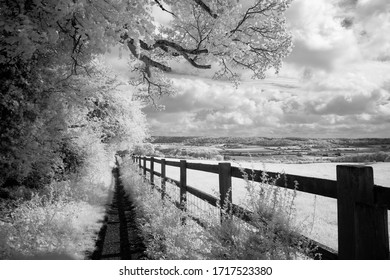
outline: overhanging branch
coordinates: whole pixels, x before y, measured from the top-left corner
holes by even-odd
[[[215,19],[219,16],[218,15],[212,11],[210,7],[205,4],[202,0],[192,0],[197,4],[212,17]]]
[[[157,4],[160,8],[161,10],[170,14],[176,17],[176,15],[172,12],[166,9],[165,8],[161,3],[159,0],[154,0],[155,4],[156,2]]]
[[[157,48],[160,48],[166,52],[169,51],[168,47],[178,52],[171,55],[176,56],[180,55],[188,61],[193,67],[201,69],[211,69],[211,65],[202,65],[197,63],[190,55],[208,54],[208,49],[187,49],[174,42],[169,41],[164,39],[160,39],[155,42],[156,43],[151,46],[140,40],[140,47],[145,50],[152,51]],[[170,67],[163,64],[152,59],[148,56],[144,54],[138,54],[137,49],[132,38],[126,42],[129,49],[134,56],[138,58],[146,64],[146,71],[150,74],[149,68],[150,66],[158,68],[165,72],[171,72],[172,70]]]
[[[137,58],[145,63],[145,70],[148,76],[150,77],[151,74],[149,69],[151,66],[159,69],[165,72],[171,72],[172,70],[170,67],[163,64],[154,60],[147,56],[143,54],[139,54],[138,55],[136,46],[134,44],[134,40],[132,39],[127,42],[127,45],[134,57],[138,57]]]

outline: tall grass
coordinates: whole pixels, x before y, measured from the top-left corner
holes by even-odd
[[[130,193],[135,199],[138,216],[138,224],[141,230],[147,247],[146,252],[149,258],[154,259],[202,259],[207,255],[209,250],[207,241],[209,234],[201,227],[189,219],[186,214],[175,207],[170,200],[161,201],[161,194],[151,187],[137,172],[137,168],[131,164],[129,160],[122,162],[121,176],[126,192]],[[183,219],[187,219],[187,223],[182,223]]]
[[[221,222],[220,216],[204,213],[201,217],[207,217],[200,221],[205,227],[200,226],[190,218],[191,213],[179,211],[170,200],[162,201],[160,193],[150,187],[137,173],[137,168],[128,161],[124,161],[122,165],[122,178],[126,189],[136,198],[138,213],[141,213],[141,217],[138,221],[146,241],[147,253],[150,258],[161,259],[286,259],[307,258],[308,252],[308,246],[298,233],[299,229],[294,226],[294,219],[295,211],[294,207],[295,191],[282,190],[274,186],[273,180],[264,173],[263,183],[259,184],[255,183],[249,174],[244,174],[248,196],[245,202],[246,208],[252,212],[252,223],[248,224],[240,219],[231,215],[231,208],[227,207],[219,210],[225,213]]]
[[[86,139],[77,139],[81,142],[86,141],[80,146],[86,155],[83,167],[65,181],[55,181],[41,189],[31,192],[29,198],[17,200],[0,223],[0,259],[85,259],[86,252],[94,250],[96,236],[104,216],[106,200],[111,182],[111,173],[110,158],[103,145],[98,139],[90,138],[85,135]],[[3,208],[3,213],[8,212]]]

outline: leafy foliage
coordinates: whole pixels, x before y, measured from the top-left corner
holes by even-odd
[[[55,201],[41,203],[43,197],[35,194],[53,184],[69,183],[72,188],[72,198],[90,202],[97,198],[91,195],[88,182],[99,180],[102,175],[96,171],[100,164],[108,164],[107,159],[117,150],[125,150],[142,141],[147,135],[146,122],[141,110],[142,105],[134,100],[133,96],[99,60],[99,56],[118,44],[129,49],[133,60],[130,64],[136,73],[132,83],[139,86],[139,97],[153,101],[157,97],[173,92],[170,81],[163,73],[172,72],[172,62],[185,60],[197,69],[214,69],[215,77],[237,81],[239,74],[233,69],[240,68],[251,70],[255,78],[262,78],[266,70],[273,66],[278,71],[282,59],[289,53],[291,46],[291,37],[285,29],[284,11],[289,4],[289,0],[254,1],[250,7],[240,7],[238,1],[200,0],[171,1],[143,0],[99,0],[95,1],[79,0],[43,0],[14,1],[0,0],[0,174],[1,193],[5,195],[18,193],[12,189],[33,189],[27,196],[33,195],[31,202],[20,202],[7,241],[13,249],[26,253],[41,248],[62,247],[61,242],[43,239],[45,231],[55,239],[61,231],[70,233],[65,216],[75,217],[78,208],[72,201]],[[160,26],[153,17],[152,6],[157,6],[174,17],[167,26]],[[51,230],[51,217],[60,213],[58,229]],[[26,243],[18,232],[26,232]]]
[[[172,71],[172,62],[185,61],[195,68],[214,71],[216,78],[238,81],[239,75],[235,69],[241,68],[252,71],[254,78],[262,78],[269,67],[279,70],[282,59],[291,51],[291,36],[286,30],[286,23],[283,15],[290,1],[280,0],[255,1],[244,6],[237,0],[222,1],[216,0],[154,1],[129,0],[67,1],[10,1],[0,0],[0,86],[2,94],[0,98],[1,132],[0,186],[26,182],[27,176],[34,177],[32,186],[37,187],[47,183],[70,168],[75,168],[82,163],[82,156],[76,159],[72,140],[78,127],[100,133],[102,142],[116,145],[130,138],[136,142],[145,135],[142,115],[130,96],[119,95],[121,84],[95,61],[96,56],[119,44],[129,49],[133,61],[129,63],[135,72],[132,83],[138,86],[140,98],[154,102],[155,98],[175,91],[164,73]],[[151,10],[155,6],[172,17],[166,26],[160,25]],[[71,161],[74,167],[68,166]]]
[[[239,80],[239,73],[235,69],[243,69],[251,71],[254,78],[263,78],[266,70],[273,66],[278,72],[283,58],[289,54],[292,44],[291,35],[287,32],[284,14],[291,0],[258,0],[243,4],[237,0],[222,1],[216,0],[194,0],[176,1],[138,0],[60,1],[8,1],[2,0],[0,25],[1,43],[0,64],[16,66],[34,61],[52,65],[65,65],[68,72],[75,74],[82,70],[94,55],[104,53],[115,45],[120,44],[129,49],[133,59],[132,67],[137,74],[133,82],[140,85],[141,96],[151,98],[173,92],[170,82],[164,78],[163,72],[172,72],[171,61],[186,61],[193,67],[204,70],[213,69],[215,77],[235,81]],[[171,16],[170,22],[165,26],[158,24],[152,12],[153,5]]]

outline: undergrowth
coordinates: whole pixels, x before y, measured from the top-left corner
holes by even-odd
[[[121,178],[126,191],[130,193],[135,199],[138,218],[138,224],[141,230],[147,247],[146,252],[149,258],[154,259],[203,259],[205,254],[210,250],[206,241],[209,237],[207,232],[197,224],[186,217],[186,214],[175,207],[172,202],[168,200],[162,201],[160,193],[154,189],[151,188],[149,184],[145,182],[143,178],[137,174],[136,167],[125,161],[122,165],[121,172]],[[187,223],[182,223],[183,219],[186,219]]]
[[[111,174],[110,159],[102,144],[98,141],[93,142],[89,141],[83,145],[87,156],[82,169],[65,181],[55,181],[41,189],[30,191],[28,197],[22,197],[9,204],[4,204],[1,210],[2,218],[0,222],[0,259],[84,259],[87,252],[94,250],[96,234],[100,228],[104,215],[104,204],[106,203],[109,187],[111,183]]]
[[[278,187],[273,187],[274,183],[264,172],[262,184],[255,183],[249,174],[243,174],[249,196],[245,202],[246,208],[252,212],[251,217],[253,223],[249,224],[231,215],[231,207],[219,208],[223,218],[219,215],[209,215],[203,212],[199,217],[207,217],[200,220],[204,226],[204,228],[190,218],[195,213],[181,212],[169,199],[161,200],[161,194],[156,189],[151,187],[137,172],[137,167],[128,160],[122,163],[122,177],[126,190],[134,195],[137,205],[137,210],[140,215],[138,222],[146,242],[148,256],[153,259],[295,259],[308,258],[309,251],[308,246],[298,233],[299,229],[294,226],[294,207],[295,191],[281,191]]]

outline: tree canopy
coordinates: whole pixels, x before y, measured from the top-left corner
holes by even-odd
[[[50,0],[20,0],[8,1],[2,0],[0,21],[1,41],[0,63],[12,64],[39,58],[45,58],[55,64],[66,64],[71,74],[81,70],[94,54],[107,52],[113,45],[121,44],[129,49],[135,62],[132,66],[138,75],[135,83],[145,92],[150,95],[158,95],[169,93],[169,83],[161,76],[162,72],[172,72],[169,61],[180,59],[187,61],[191,66],[200,69],[214,69],[215,77],[233,80],[238,80],[237,67],[251,71],[254,78],[263,78],[266,70],[273,66],[278,72],[282,60],[291,50],[291,35],[286,30],[286,22],[284,12],[292,0],[183,0],[179,1],[173,0],[66,0],[62,1]],[[159,25],[151,12],[155,5],[173,18],[166,26]]]
[[[185,63],[197,69],[213,71],[216,78],[238,81],[241,69],[251,71],[254,78],[263,78],[267,69],[272,67],[279,71],[282,60],[291,50],[291,36],[287,30],[284,13],[291,0],[163,0],[0,0],[0,112],[1,116],[0,127],[0,185],[12,178],[23,180],[38,170],[57,173],[52,169],[63,168],[77,150],[70,151],[76,142],[70,140],[81,127],[105,143],[117,143],[131,139],[137,142],[146,136],[145,119],[140,109],[140,105],[133,100],[131,95],[126,99],[118,93],[119,81],[99,63],[97,57],[107,52],[113,47],[119,45],[128,49],[132,60],[129,64],[133,71],[132,84],[138,86],[138,96],[152,100],[156,97],[172,93],[171,83],[165,74],[173,71],[174,62]],[[153,12],[154,7],[172,18],[167,24],[161,25]],[[40,160],[37,154],[43,155]]]

